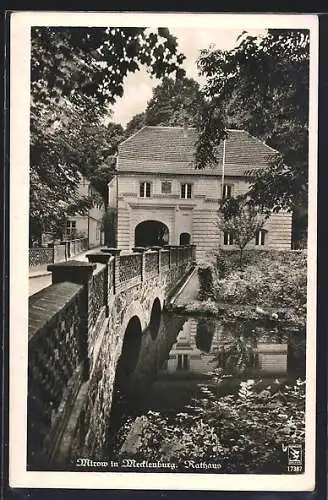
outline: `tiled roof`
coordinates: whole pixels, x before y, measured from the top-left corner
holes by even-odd
[[[118,170],[143,173],[171,173],[212,175],[221,173],[222,169],[223,143],[220,144],[218,149],[219,161],[218,165],[200,171],[195,169],[193,156],[198,133],[192,128],[185,129],[181,127],[145,126],[132,136],[119,145],[118,158]],[[276,151],[244,130],[227,130],[228,136],[226,142],[225,169],[226,175],[244,175],[245,170],[252,168],[262,168],[268,164],[269,159]]]

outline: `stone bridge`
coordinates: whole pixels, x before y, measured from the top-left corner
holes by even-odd
[[[119,381],[124,386],[124,371],[133,370],[141,334],[147,327],[155,328],[166,302],[183,282],[193,268],[195,260],[195,247],[191,245],[148,250],[137,247],[133,253],[123,254],[117,249],[108,249],[88,254],[88,262],[72,261],[49,265],[47,269],[52,271],[52,285],[29,298],[28,451],[27,461],[29,470],[53,470],[67,466],[75,456],[104,457],[111,429],[110,418],[114,386]]]

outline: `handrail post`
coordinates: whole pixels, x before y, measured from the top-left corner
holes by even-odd
[[[52,284],[68,281],[83,285],[83,292],[81,308],[80,329],[80,338],[79,347],[82,361],[83,359],[83,379],[88,381],[89,375],[88,339],[89,331],[89,303],[90,283],[94,269],[96,268],[96,264],[73,260],[70,261],[48,265],[46,269],[52,272]]]
[[[105,271],[104,288],[103,294],[104,292],[104,302],[106,314],[107,318],[109,315],[109,288],[110,282],[109,263],[112,258],[112,255],[108,253],[98,252],[93,252],[95,253],[86,254],[87,259],[91,263],[100,263],[106,265]]]
[[[120,277],[120,257],[121,249],[109,247],[108,247],[100,249],[102,253],[113,255],[115,257],[114,268],[114,277],[113,282],[114,294],[116,294],[119,285]]]

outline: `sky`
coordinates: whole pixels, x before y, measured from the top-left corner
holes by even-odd
[[[199,56],[201,49],[207,49],[212,43],[217,49],[230,50],[237,44],[237,38],[240,34],[242,30],[237,30],[217,28],[209,28],[205,29],[193,28],[170,28],[170,32],[178,38],[178,48],[186,57],[183,66],[186,71],[186,76],[193,78],[201,84],[202,80],[197,73],[196,61]],[[113,113],[111,120],[124,126],[135,114],[143,112],[147,105],[147,101],[152,97],[152,89],[161,82],[160,80],[152,78],[148,75],[145,68],[135,73],[128,75],[124,83],[124,94],[122,98],[118,98],[112,109]],[[264,34],[264,30],[246,30],[250,35],[260,35]]]

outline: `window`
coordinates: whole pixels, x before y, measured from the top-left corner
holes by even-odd
[[[186,198],[191,198],[192,186],[191,184],[181,184],[181,198],[188,199]]]
[[[100,237],[101,233],[100,228],[101,227],[99,223],[97,221],[96,232],[96,240],[99,241],[100,241]]]
[[[189,370],[189,358],[188,354],[178,354],[177,361],[177,370]]]
[[[264,230],[261,230],[257,231],[255,239],[255,245],[258,246],[263,246],[265,243],[265,237],[266,231]]]
[[[141,182],[140,185],[140,197],[145,198],[150,198],[151,185],[150,182]]]
[[[232,196],[232,191],[233,185],[229,184],[224,184],[223,187],[223,198],[231,198]]]
[[[171,189],[172,187],[171,182],[167,181],[163,181],[161,184],[161,190],[162,194],[169,194],[171,193]]]
[[[76,234],[76,221],[67,220],[66,227],[66,232],[68,237],[74,237]]]
[[[232,233],[228,231],[224,231],[224,245],[233,245],[233,237]]]

